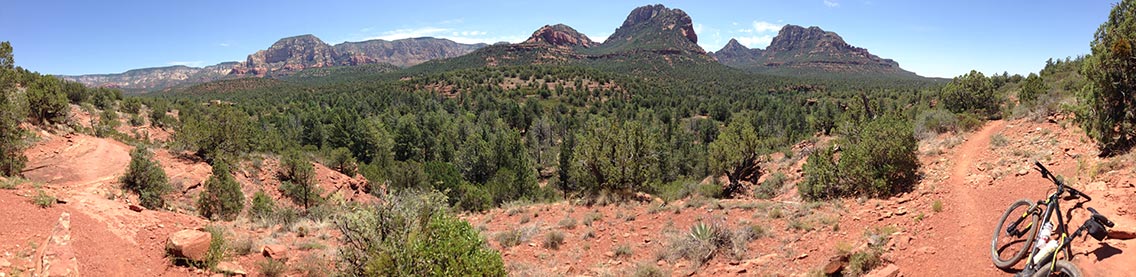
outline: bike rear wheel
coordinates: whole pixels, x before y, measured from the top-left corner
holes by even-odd
[[[1004,270],[1008,270],[1024,258],[1030,252],[1030,248],[1034,241],[1039,228],[1038,224],[1040,216],[1030,211],[1034,208],[1032,200],[1026,199],[1022,199],[1013,203],[1009,207],[1003,214],[998,222],[993,234],[991,245],[991,257],[996,267]],[[1009,224],[1019,219],[1021,217],[1030,217],[1023,219],[1014,231],[1025,233],[1017,236],[1012,235],[1006,230]]]
[[[1056,262],[1042,266],[1036,273],[1031,276],[1036,277],[1064,276],[1068,277],[1079,277],[1084,276],[1075,265],[1068,261],[1064,260],[1057,260]]]

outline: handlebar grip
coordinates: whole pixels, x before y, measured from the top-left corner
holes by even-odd
[[[1094,208],[1090,207],[1085,208],[1090,211],[1092,214],[1092,219],[1110,228],[1114,227],[1116,225],[1115,224],[1104,216],[1097,212]]]

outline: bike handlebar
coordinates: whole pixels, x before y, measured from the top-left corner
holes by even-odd
[[[1046,178],[1051,180],[1057,185],[1069,191],[1070,196],[1077,197],[1083,197],[1088,201],[1092,201],[1092,198],[1088,195],[1080,191],[1065,184],[1060,180],[1041,163],[1038,161],[1034,161],[1037,168],[1041,173],[1043,178]]]
[[[1094,220],[1110,228],[1114,227],[1115,224],[1104,216],[1097,212],[1094,208],[1090,207],[1086,208],[1088,210],[1092,213],[1092,220]]]

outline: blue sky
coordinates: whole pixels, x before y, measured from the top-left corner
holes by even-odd
[[[328,43],[427,36],[442,37],[461,42],[521,42],[542,25],[564,23],[601,42],[619,26],[633,8],[657,2],[610,0],[539,1],[218,1],[90,1],[18,0],[0,4],[0,41],[12,41],[17,65],[48,74],[116,73],[137,68],[176,65],[204,66],[226,61],[243,61],[250,53],[266,48],[282,37],[311,33]],[[1113,2],[1100,0],[1055,1],[1043,0],[971,1],[802,0],[798,1],[661,1],[661,4],[686,11],[693,18],[702,48],[715,52],[733,37],[750,47],[765,48],[783,24],[815,26],[838,33],[851,45],[867,48],[873,54],[898,61],[903,68],[925,76],[954,77],[975,69],[988,73],[1026,73],[1038,71],[1049,57],[1060,58],[1088,53],[1093,32],[1106,19]]]

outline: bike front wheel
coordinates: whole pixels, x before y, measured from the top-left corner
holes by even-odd
[[[1068,261],[1064,260],[1058,260],[1056,262],[1042,266],[1036,273],[1031,276],[1036,277],[1063,276],[1070,277],[1078,277],[1083,276],[1079,269],[1075,265]]]
[[[1029,253],[1030,248],[1034,241],[1039,227],[1037,226],[1040,216],[1032,212],[1033,202],[1028,199],[1022,199],[1011,204],[1001,217],[995,228],[991,244],[991,257],[996,267],[1005,270],[1009,270]],[[1019,223],[1012,230],[1008,226],[1015,222]]]

